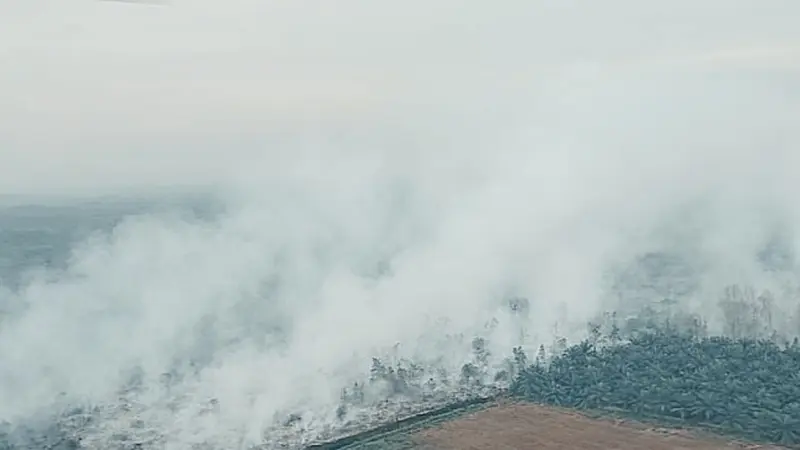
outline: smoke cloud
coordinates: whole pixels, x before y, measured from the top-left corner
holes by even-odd
[[[528,332],[527,349],[552,340],[554,324],[572,340],[583,336],[586,320],[650,289],[630,282],[624,295],[610,289],[609,278],[643,254],[667,251],[690,267],[693,287],[687,306],[713,317],[720,289],[734,282],[777,291],[782,308],[794,308],[797,267],[768,267],[759,254],[775,240],[791,255],[799,245],[800,213],[793,194],[800,191],[800,31],[796,26],[800,3],[785,1],[646,4],[639,2],[399,2],[393,5],[355,0],[332,3],[197,0],[155,6],[110,2],[7,2],[0,23],[0,193],[43,197],[145,192],[152,188],[199,189],[221,199],[225,209],[213,219],[193,219],[177,214],[139,215],[76,246],[65,271],[46,273],[4,293],[5,302],[21,306],[0,321],[0,421],[17,421],[56,406],[61,392],[75,402],[110,403],[136,366],[145,386],[136,417],[170,435],[170,449],[237,436],[254,443],[276,415],[303,410],[325,423],[343,388],[368,371],[370,357],[397,350],[405,357],[437,359],[457,369],[470,350],[447,336],[483,334],[487,320],[498,319],[491,349],[500,359]],[[509,314],[504,301],[513,294],[531,299],[531,314],[523,320]],[[181,375],[170,387],[164,387],[164,373]],[[216,414],[203,413],[211,398],[217,401]]]

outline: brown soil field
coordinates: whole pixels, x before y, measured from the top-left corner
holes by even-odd
[[[736,442],[704,433],[665,429],[625,420],[591,418],[575,412],[525,403],[510,403],[489,408],[417,433],[414,437],[423,449],[440,450],[595,450],[680,450],[781,449],[781,447]]]

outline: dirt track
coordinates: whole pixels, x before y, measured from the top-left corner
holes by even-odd
[[[777,449],[781,447],[736,443],[709,436],[694,436],[684,431],[660,429],[632,422],[590,418],[576,413],[529,404],[520,403],[497,406],[484,410],[418,433],[415,437],[426,449],[445,450],[525,450],[529,449],[548,450],[682,450]]]

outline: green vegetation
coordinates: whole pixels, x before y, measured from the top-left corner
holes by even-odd
[[[511,394],[533,402],[625,415],[637,419],[703,428],[753,441],[768,442],[800,449],[800,344],[796,337],[790,339],[777,332],[772,325],[776,317],[789,315],[776,309],[771,295],[767,292],[758,296],[751,290],[732,286],[725,290],[719,306],[724,318],[724,336],[708,336],[706,323],[697,316],[669,312],[673,302],[660,302],[661,311],[648,307],[634,318],[620,324],[614,314],[607,314],[601,323],[590,325],[589,338],[548,359],[539,358],[516,377],[510,389]]]
[[[512,394],[540,403],[584,409],[611,409],[647,419],[661,418],[676,419],[682,424],[705,427],[757,441],[800,446],[800,346],[797,342],[781,347],[767,340],[737,339],[720,337],[698,338],[675,332],[657,331],[633,338],[626,342],[602,347],[588,341],[572,346],[546,364],[532,364],[517,377],[511,388]]]
[[[696,427],[752,441],[778,444],[800,449],[800,344],[796,338],[788,339],[775,331],[772,322],[778,314],[768,293],[757,296],[750,290],[732,287],[726,290],[719,305],[724,318],[724,336],[708,336],[707,325],[699,316],[673,312],[674,302],[662,301],[646,307],[633,317],[621,322],[613,313],[605,314],[600,321],[589,325],[589,337],[576,345],[566,346],[562,338],[548,351],[542,345],[531,362],[521,348],[515,348],[503,367],[490,378],[485,343],[481,338],[473,341],[473,359],[463,366],[457,385],[460,392],[470,392],[483,386],[510,383],[507,394],[528,401],[604,414],[620,415],[640,420],[682,427]],[[418,384],[425,371],[410,371],[401,367],[392,369],[376,359],[373,363],[371,383],[384,379],[394,393],[409,392],[410,386],[417,386],[423,393],[425,385]],[[351,438],[349,448],[363,448],[352,444],[359,440]]]
[[[756,296],[752,290],[732,286],[726,289],[719,305],[725,319],[723,336],[708,336],[706,323],[697,316],[654,311],[650,306],[636,317],[619,325],[614,314],[606,315],[603,324],[590,324],[590,338],[549,359],[539,358],[516,377],[510,389],[512,394],[534,402],[575,408],[619,413],[640,419],[662,421],[678,425],[700,427],[754,441],[767,442],[800,448],[800,345],[797,338],[789,339],[780,335],[773,327],[774,318],[786,312],[777,311],[769,292]]]

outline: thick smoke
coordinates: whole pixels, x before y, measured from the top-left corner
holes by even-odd
[[[711,12],[638,6],[616,34],[621,9],[585,5],[578,13],[540,2],[508,17],[471,6],[457,15],[480,24],[474,36],[448,19],[456,12],[441,6],[412,17],[410,8],[387,13],[378,6],[352,3],[350,20],[344,10],[270,4],[297,21],[304,11],[320,27],[306,48],[295,41],[302,33],[286,34],[286,49],[271,41],[274,60],[325,58],[323,35],[350,23],[354,28],[337,41],[336,59],[308,67],[331,70],[329,89],[340,88],[351,64],[371,92],[351,92],[341,98],[288,96],[267,112],[254,97],[255,75],[234,74],[192,53],[191,39],[171,38],[163,51],[215,71],[207,78],[189,77],[179,63],[158,59],[156,36],[134,39],[137,25],[151,21],[162,39],[180,16],[207,20],[219,11],[221,35],[200,41],[221,53],[234,44],[232,21],[261,8],[242,2],[167,9],[161,18],[132,8],[115,37],[143,82],[113,90],[117,102],[101,102],[98,93],[75,106],[90,118],[59,129],[51,117],[27,112],[55,130],[75,162],[75,175],[63,166],[63,185],[96,194],[121,186],[170,185],[169,177],[210,187],[225,207],[212,219],[196,219],[177,214],[138,215],[77,245],[65,270],[42,272],[23,285],[0,292],[10,311],[0,320],[0,421],[18,424],[70,405],[92,405],[103,419],[86,440],[102,443],[119,430],[146,429],[167,436],[167,448],[183,449],[200,442],[257,444],[265,428],[297,411],[320,429],[332,421],[342,388],[365,376],[372,356],[392,355],[439,364],[455,373],[470,355],[469,337],[490,333],[491,352],[498,361],[519,344],[532,352],[558,335],[574,340],[584,336],[586,322],[603,311],[633,307],[658,297],[673,296],[720,328],[717,300],[727,285],[738,284],[774,291],[779,308],[793,314],[796,308],[797,267],[794,260],[800,223],[794,192],[800,192],[800,107],[792,41],[769,30],[783,30],[794,6],[770,6],[761,13],[730,5]],[[51,193],[57,190],[58,146],[43,136],[36,154],[54,164],[42,170],[40,182],[13,176],[4,181],[8,191]],[[175,85],[191,79],[217,93],[208,101],[185,92],[136,126],[135,114]],[[642,257],[669,254],[675,271],[655,286]],[[648,30],[674,32],[675,21],[685,20],[691,36],[676,35],[672,47],[649,35]],[[266,70],[253,62],[254,48],[232,55],[227,67]],[[4,144],[19,151],[37,147],[20,137],[34,128],[28,121]],[[737,23],[757,22],[760,33],[712,25],[716,13]],[[529,298],[530,308],[525,318],[508,311],[509,297]],[[282,115],[292,129],[284,134],[258,128]],[[31,157],[2,157],[16,172],[35,166]],[[250,15],[240,30],[252,38],[264,37]],[[78,132],[101,124],[95,147]],[[312,106],[326,100],[341,107],[342,116]],[[95,56],[115,52],[98,41],[91,50]],[[527,36],[524,16],[543,26]],[[137,385],[136,395],[123,396],[121,385]],[[394,32],[382,34],[378,21],[395,24]],[[30,58],[40,61],[49,53],[38,46]],[[384,49],[366,48],[372,32]],[[63,82],[85,88],[85,79],[69,79]],[[302,64],[286,64],[310,77]],[[115,185],[114,172],[129,177]],[[66,102],[80,91],[61,93]],[[172,69],[177,76],[155,81]],[[92,21],[94,33],[108,28]],[[199,22],[192,35],[204,36]],[[501,36],[485,43],[479,36]]]

